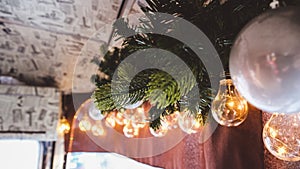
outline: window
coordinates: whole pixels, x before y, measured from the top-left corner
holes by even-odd
[[[0,154],[1,168],[10,169],[39,169],[41,158],[40,159],[41,150],[41,146],[39,142],[34,140],[0,140]]]
[[[144,164],[140,163],[136,161],[121,155],[114,153],[86,153],[72,152],[74,153],[69,153],[67,156],[67,164],[66,169],[161,169]]]

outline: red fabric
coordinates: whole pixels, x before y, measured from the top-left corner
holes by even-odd
[[[188,135],[177,145],[168,151],[156,156],[145,158],[136,158],[136,160],[153,166],[162,167],[168,169],[264,169],[264,150],[261,136],[262,128],[261,112],[251,107],[250,108],[249,115],[246,121],[238,127],[232,128],[223,127],[219,126],[210,138],[203,144],[198,143],[197,138],[197,134]],[[105,150],[93,142],[86,134],[75,127],[71,134],[70,144],[68,150],[70,152],[104,152]],[[156,145],[148,145],[154,147]],[[135,149],[138,147],[131,147]],[[78,124],[74,125],[78,127]],[[114,151],[118,153],[118,150]]]

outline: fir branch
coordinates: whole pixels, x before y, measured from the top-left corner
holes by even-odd
[[[149,32],[157,27],[163,28],[164,33],[173,29],[176,21],[169,21],[155,14],[155,12],[169,13],[174,16],[181,17],[191,22],[204,32],[214,45],[218,52],[223,65],[228,69],[228,64],[230,49],[236,36],[243,26],[251,19],[268,9],[270,0],[231,0],[221,4],[218,0],[213,0],[209,3],[203,0],[146,0],[147,5],[141,5],[142,10],[151,13],[146,13],[148,20],[140,20],[141,24],[137,27],[129,25],[127,20],[120,20],[114,24],[115,28],[114,37],[125,38],[120,48],[115,48],[106,53],[102,61],[97,63],[100,72],[106,75],[105,77],[94,75],[92,80],[96,82],[97,88],[93,95],[99,109],[104,111],[108,111],[119,108],[126,104],[132,104],[139,100],[145,99],[149,100],[156,107],[151,109],[149,113],[152,120],[149,126],[157,130],[161,123],[158,112],[162,112],[162,116],[174,112],[176,104],[181,100],[182,95],[186,95],[190,98],[195,98],[189,100],[191,106],[188,107],[192,113],[196,113],[196,117],[204,126],[210,108],[210,104],[216,91],[212,91],[210,84],[210,77],[219,75],[209,75],[206,70],[202,62],[190,48],[178,40],[163,36],[144,32]],[[177,81],[169,74],[165,72],[157,70],[146,70],[139,73],[133,78],[130,76],[136,71],[133,65],[127,64],[118,65],[127,57],[140,49],[157,48],[164,49],[173,53],[181,58],[189,67],[192,74],[185,72],[179,72]],[[118,88],[112,92],[111,87],[112,83],[117,84]],[[157,59],[152,62],[164,63],[168,63],[163,59]],[[128,85],[123,84],[129,84],[129,98],[127,98]],[[115,73],[117,78],[113,80],[112,78]],[[293,3],[289,0],[285,0],[289,3]],[[199,92],[195,92],[197,87]],[[126,37],[133,34],[134,36]]]

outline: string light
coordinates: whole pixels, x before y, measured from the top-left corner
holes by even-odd
[[[167,129],[166,127],[162,125],[163,126],[159,126],[161,127],[155,130],[153,128],[149,128],[151,134],[156,137],[162,137],[166,135],[168,131],[168,127]]]
[[[299,161],[300,159],[300,132],[299,128],[300,120],[300,113],[294,114],[284,114],[274,113],[265,125],[263,129],[263,140],[264,144],[268,151],[276,157],[282,160],[289,161]]]
[[[89,131],[91,128],[91,123],[88,118],[87,115],[84,115],[83,119],[81,121],[80,119],[79,125],[79,129],[84,132],[87,131]]]
[[[138,127],[134,127],[131,122],[130,120],[124,127],[123,129],[123,133],[126,137],[130,138],[137,137],[139,134],[139,129]]]
[[[61,120],[60,118],[58,129],[58,132],[61,134],[66,134],[70,132],[70,125],[66,118],[64,116]]]
[[[146,117],[144,111],[144,109],[142,108],[136,108],[134,112],[133,116],[131,116],[132,123],[133,127],[138,128],[144,128],[146,125]]]
[[[105,131],[101,123],[102,122],[98,122],[92,126],[91,131],[94,136],[101,136],[105,135]]]
[[[180,113],[178,120],[178,124],[181,130],[187,133],[187,134],[191,134],[195,133],[200,132],[203,126],[198,120],[196,117],[196,114],[193,113],[189,110],[187,109]]]
[[[128,121],[121,112],[116,112],[115,117],[115,122],[119,125],[123,125],[127,124],[127,120]]]
[[[116,126],[115,113],[116,112],[112,112],[110,113],[109,113],[105,119],[105,125],[109,127],[114,128]]]
[[[247,117],[248,113],[248,107],[247,102],[238,92],[233,84],[232,80],[230,79],[224,79],[220,81],[220,83],[219,90],[217,95],[213,101],[211,111],[212,109],[212,114],[215,120],[220,124],[226,126],[237,126],[244,122]]]
[[[177,125],[178,119],[180,112],[178,111],[173,112],[172,114],[170,114],[163,116],[162,115],[160,116],[161,120],[161,122],[162,126],[163,126],[168,129],[173,129],[178,127]]]

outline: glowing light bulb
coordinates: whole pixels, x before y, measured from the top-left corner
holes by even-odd
[[[181,130],[182,130],[188,134],[192,134],[201,131],[201,130],[203,126],[200,122],[196,117],[196,114],[193,113],[188,110],[184,110],[184,111],[180,113],[178,120],[178,124]]]
[[[162,116],[162,115],[160,116],[161,120],[161,122],[162,126],[163,126],[168,129],[173,129],[178,127],[177,125],[179,114],[180,114],[179,111],[175,111],[174,113],[168,115]]]
[[[125,123],[130,120],[132,124],[135,128],[142,128],[146,126],[147,122],[145,114],[145,111],[143,107],[143,101],[139,101],[133,104],[123,106],[125,107],[119,111],[123,114],[123,117],[128,121],[125,121]]]
[[[80,130],[86,132],[84,131],[89,131],[91,128],[91,123],[88,118],[87,116],[84,116],[82,120],[80,120],[79,124],[79,128]]]
[[[70,125],[66,118],[64,116],[61,120],[60,118],[58,129],[58,132],[61,134],[65,134],[69,133],[70,129]]]
[[[101,123],[96,123],[96,124],[92,126],[91,131],[94,136],[103,136],[105,133],[105,131]]]
[[[134,114],[130,119],[132,120],[132,123],[133,127],[138,128],[142,128],[146,126],[146,117],[144,111],[144,109],[142,108],[137,108]]]
[[[124,116],[121,112],[117,112],[115,116],[115,120],[118,125],[122,125],[126,124],[127,121]]]
[[[131,138],[135,137],[139,135],[139,128],[134,127],[131,122],[129,122],[124,126],[123,131],[124,135],[129,138]]]
[[[244,122],[247,117],[248,113],[248,106],[247,102],[238,92],[233,84],[232,80],[230,79],[224,79],[220,81],[220,83],[219,90],[217,95],[212,103],[212,108],[211,108],[214,119],[220,124],[226,126],[237,126]]]
[[[162,137],[166,135],[168,131],[168,128],[164,127],[165,126],[160,126],[160,128],[155,130],[153,128],[149,127],[150,132],[153,136],[158,137]]]
[[[263,131],[263,141],[265,146],[269,152],[279,159],[287,161],[299,161],[300,159],[300,132],[299,128],[300,122],[300,113],[294,114],[279,114],[277,113],[272,115],[272,116],[269,120],[265,125]]]
[[[88,113],[90,117],[94,120],[101,120],[106,116],[102,114],[100,110],[96,107],[95,103],[91,100],[89,110],[88,108]]]
[[[105,120],[105,125],[109,127],[114,128],[116,124],[115,116],[115,112],[112,112],[108,114]]]

